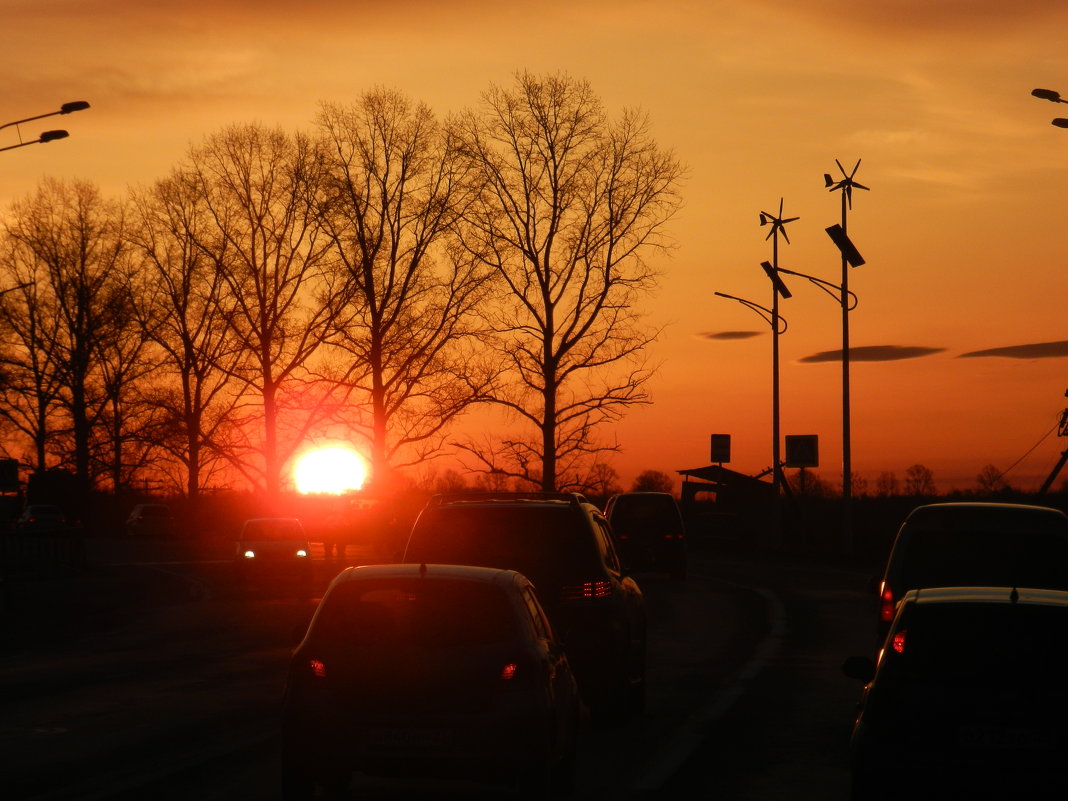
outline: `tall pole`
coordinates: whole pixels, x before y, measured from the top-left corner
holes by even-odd
[[[849,261],[843,253],[841,262],[842,351],[842,406],[843,490],[843,543],[847,548],[852,540],[852,491],[850,371],[849,305],[846,301],[849,296],[848,278]],[[843,191],[841,199],[841,224],[843,232],[847,235],[847,192]]]
[[[771,322],[773,331],[772,416],[772,469],[773,501],[773,531],[776,538],[781,537],[781,494],[782,488],[780,428],[779,322],[779,299],[791,297],[778,273],[778,242],[780,231],[785,241],[789,242],[785,229],[785,225],[800,218],[783,218],[783,199],[780,199],[778,216],[764,211],[760,215],[760,225],[770,224],[772,228],[767,237],[772,239],[772,261],[770,265],[766,262],[761,265],[772,282],[772,295]]]
[[[848,211],[851,207],[852,189],[857,188],[865,190],[869,188],[856,182],[854,177],[860,165],[860,159],[848,174],[837,159],[837,165],[844,178],[837,182],[828,174],[824,175],[826,187],[832,191],[841,190],[841,225],[826,229],[841,252],[841,275],[842,343],[842,417],[843,511],[842,526],[843,548],[850,549],[852,542],[852,494],[850,368],[849,312],[851,308],[848,275],[849,268],[865,263],[850,241],[847,234]]]

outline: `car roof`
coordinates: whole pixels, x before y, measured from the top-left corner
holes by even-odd
[[[409,579],[414,578],[456,580],[493,584],[512,584],[518,581],[529,581],[515,570],[463,565],[397,563],[390,564],[361,565],[347,568],[337,575],[333,581],[334,584],[354,581],[390,579]]]
[[[1027,588],[999,587],[941,587],[909,590],[902,598],[902,603],[909,603],[918,605],[975,603],[976,604],[1026,604],[1068,607],[1068,591]]]
[[[965,502],[960,501],[929,504],[916,507],[908,516],[946,513],[951,514],[958,512],[982,512],[1048,515],[1067,517],[1064,512],[1056,508],[1032,504],[989,502]]]

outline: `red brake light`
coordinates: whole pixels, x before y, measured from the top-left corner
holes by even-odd
[[[325,678],[327,674],[324,662],[318,659],[311,659],[309,662],[309,667],[313,675],[318,678]]]
[[[891,644],[894,651],[898,653],[903,653],[905,646],[907,630],[900,630],[893,635]]]
[[[883,622],[889,622],[893,620],[895,609],[895,605],[893,591],[889,586],[884,584],[880,598],[880,620]]]
[[[501,671],[499,678],[503,681],[507,681],[512,679],[515,677],[518,667],[517,663],[512,662],[504,665]]]
[[[612,592],[611,582],[606,580],[598,580],[574,585],[564,585],[560,591],[560,600],[576,600],[599,599],[609,597]]]

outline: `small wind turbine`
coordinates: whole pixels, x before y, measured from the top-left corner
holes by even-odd
[[[783,199],[780,197],[780,202],[778,216],[764,211],[760,211],[760,226],[771,225],[771,229],[765,239],[776,237],[781,232],[786,242],[789,243],[788,235],[786,234],[785,225],[799,219],[799,217],[787,218],[783,219]]]
[[[844,204],[851,210],[852,196],[852,190],[855,188],[870,191],[868,187],[856,182],[854,178],[859,168],[861,160],[858,160],[851,172],[847,173],[839,160],[835,159],[837,165],[843,176],[842,180],[836,182],[830,174],[824,173],[825,185],[829,191],[843,191]]]

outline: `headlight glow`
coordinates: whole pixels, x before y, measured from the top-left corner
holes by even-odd
[[[246,550],[243,555],[246,559],[251,559],[255,558],[255,552],[251,550]]]

